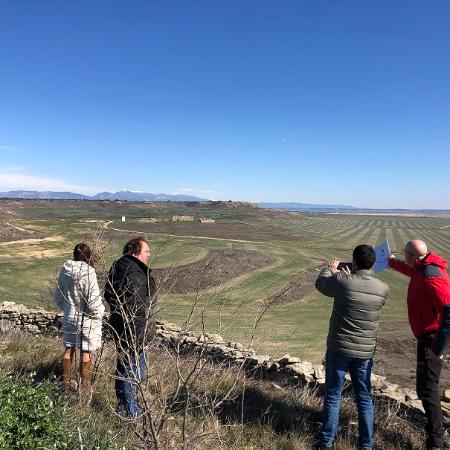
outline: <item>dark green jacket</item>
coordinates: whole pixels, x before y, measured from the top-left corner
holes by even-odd
[[[375,278],[374,272],[370,270],[357,270],[348,275],[341,271],[333,275],[329,268],[324,268],[316,281],[316,288],[323,294],[330,297],[334,297],[333,311],[331,316],[327,341],[327,349],[344,356],[368,359],[374,356],[378,326],[381,309],[385,303],[389,293],[389,288],[387,284]]]

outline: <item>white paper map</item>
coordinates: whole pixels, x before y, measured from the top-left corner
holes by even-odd
[[[376,255],[376,260],[374,266],[374,272],[380,272],[388,268],[389,268],[388,260],[391,255],[389,245],[387,239],[380,244],[375,247],[374,248]]]

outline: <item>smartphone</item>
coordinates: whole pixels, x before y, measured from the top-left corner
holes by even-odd
[[[343,270],[346,266],[351,272],[352,270],[352,263],[350,262],[340,262],[337,267],[337,270]]]

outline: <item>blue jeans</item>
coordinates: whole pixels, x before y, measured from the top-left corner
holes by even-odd
[[[143,411],[138,407],[136,399],[136,385],[144,379],[147,366],[147,355],[145,352],[139,355],[138,362],[134,357],[120,352],[117,357],[117,361],[115,387],[116,396],[118,400],[118,404],[117,411],[132,416],[139,416]]]
[[[359,433],[358,444],[359,448],[366,450],[371,450],[373,446],[372,434],[373,432],[374,410],[371,395],[371,384],[370,380],[372,367],[373,363],[372,359],[362,359],[342,356],[334,352],[328,351],[326,355],[326,390],[323,411],[323,423],[319,435],[319,439],[322,446],[331,447],[337,431],[339,423],[339,411],[342,391],[346,373],[350,373],[358,410],[358,417]]]

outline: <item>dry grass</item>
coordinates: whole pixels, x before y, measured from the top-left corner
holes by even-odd
[[[312,389],[284,385],[246,377],[237,370],[206,363],[192,386],[187,428],[190,440],[189,449],[271,449],[311,449],[319,426],[322,401],[320,393]],[[113,348],[108,343],[96,360],[97,371],[93,380],[94,392],[90,406],[80,403],[76,395],[67,399],[67,425],[74,434],[79,427],[86,449],[153,448],[150,444],[142,444],[142,436],[145,430],[142,424],[122,420],[114,414],[115,402],[113,377],[115,360]],[[52,379],[57,383],[61,376],[62,341],[53,337],[34,337],[0,324],[0,380],[6,376],[34,373],[37,380]],[[164,424],[160,448],[169,449],[182,448],[181,424],[184,401],[184,397],[172,398],[178,383],[175,367],[176,357],[166,350],[153,348],[150,352],[150,365],[148,377],[142,386],[145,399],[154,411],[167,410],[167,419]],[[391,406],[377,403],[376,431],[375,435],[376,447],[386,449],[418,449],[422,447],[423,438],[420,431],[408,422],[401,412]],[[357,419],[355,407],[351,397],[345,396],[341,411],[341,424],[335,446],[337,450],[355,448],[357,436]],[[199,360],[195,355],[185,355],[179,361],[180,373],[188,373]],[[224,394],[231,391],[231,395],[222,402]]]

